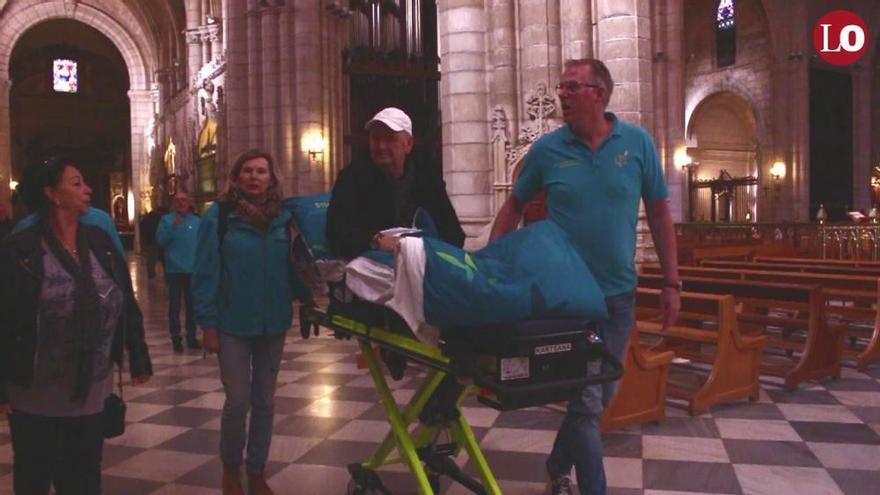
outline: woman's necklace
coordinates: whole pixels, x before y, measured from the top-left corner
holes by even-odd
[[[78,251],[75,246],[72,246],[63,240],[59,238],[60,241],[66,250],[76,258],[78,255]]]

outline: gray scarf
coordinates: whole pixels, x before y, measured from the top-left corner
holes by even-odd
[[[59,239],[44,221],[44,237],[51,252],[74,280],[73,307],[72,313],[66,324],[66,333],[73,338],[76,350],[75,363],[76,373],[73,392],[71,400],[84,402],[87,398],[94,379],[94,370],[95,356],[103,338],[101,324],[100,299],[92,275],[92,270],[89,242],[82,228],[78,229],[76,241],[77,260],[63,247]]]

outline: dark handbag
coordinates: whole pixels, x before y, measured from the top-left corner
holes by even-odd
[[[125,423],[126,405],[123,399],[122,374],[122,367],[118,366],[118,396],[115,392],[108,395],[104,402],[104,409],[102,413],[102,425],[104,438],[108,439],[117,437],[123,434],[125,430]]]

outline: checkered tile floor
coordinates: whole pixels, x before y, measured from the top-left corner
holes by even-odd
[[[679,408],[668,408],[669,419],[661,425],[648,425],[605,436],[606,467],[611,495],[704,493],[708,494],[831,495],[864,495],[880,493],[880,365],[863,374],[847,367],[841,380],[808,386],[786,394],[777,380],[766,378],[759,403],[740,403],[711,409],[711,413],[692,418]],[[145,313],[156,376],[144,387],[126,387],[129,426],[124,436],[107,442],[104,452],[104,492],[112,495],[167,494],[219,494],[219,419],[223,396],[215,357],[199,353],[173,354],[166,333],[166,293],[161,279],[148,282],[142,269],[136,269],[138,296]],[[357,368],[356,344],[324,336],[304,341],[292,330],[288,339],[277,392],[276,423],[267,475],[278,494],[344,494],[348,480],[345,465],[366,459],[389,428],[372,383],[365,371]],[[546,494],[543,465],[562,415],[553,407],[503,413],[469,402],[464,409],[506,494]],[[12,454],[7,425],[4,419],[0,423],[0,494],[11,493]],[[383,471],[383,480],[395,495],[416,493],[407,471],[399,468]],[[412,367],[404,379],[391,384],[399,401],[409,400],[421,377]],[[444,494],[467,494],[464,489],[444,483]]]

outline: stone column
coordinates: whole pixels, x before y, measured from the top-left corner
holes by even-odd
[[[296,76],[294,62],[296,47],[294,41],[294,20],[295,14],[291,7],[281,9],[279,23],[279,45],[281,52],[279,56],[279,78],[280,134],[281,143],[280,151],[281,155],[277,158],[279,166],[284,170],[283,177],[285,195],[294,194],[296,190],[296,153],[297,147],[295,143],[296,125],[296,95],[295,84]]]
[[[854,209],[864,209],[865,213],[873,206],[870,185],[870,179],[872,167],[871,158],[872,149],[871,132],[872,109],[870,104],[859,104],[859,102],[872,102],[872,88],[873,70],[869,67],[860,66],[853,69],[852,73],[853,81],[853,190]]]
[[[650,7],[650,0],[597,0],[598,57],[606,63],[615,81],[615,86],[609,107],[622,120],[642,126],[651,132],[654,125]]]
[[[593,30],[591,24],[592,19],[591,4],[590,0],[560,0],[560,17],[562,60],[577,59],[591,57],[593,52]]]
[[[249,0],[249,8],[247,12],[247,24],[246,35],[247,39],[245,57],[247,61],[246,78],[248,87],[247,91],[248,103],[243,118],[246,114],[248,120],[248,131],[249,139],[247,147],[262,146],[262,120],[260,112],[261,106],[261,82],[262,58],[260,26],[261,27],[260,13],[254,0]]]
[[[281,156],[278,137],[279,133],[278,76],[279,47],[278,40],[278,9],[274,7],[267,7],[260,10],[259,18],[261,27],[260,32],[260,39],[261,65],[260,69],[261,81],[260,89],[262,103],[256,108],[251,108],[252,112],[258,113],[261,117],[261,127],[260,134],[262,147],[271,154],[277,160]]]
[[[171,72],[167,67],[156,71],[154,75],[158,88],[158,99],[159,107],[156,112],[161,115],[167,102],[170,97],[171,91],[170,84],[171,86]]]
[[[203,64],[202,55],[202,37],[198,30],[195,30],[189,30],[185,31],[185,35],[187,43],[187,52],[188,56],[187,63],[188,63],[187,68],[188,81],[193,82]],[[184,81],[183,87],[186,87],[186,81]]]
[[[787,49],[777,57],[784,60],[785,66],[774,72],[773,91],[774,99],[783,102],[782,107],[786,110],[774,114],[775,128],[773,133],[775,142],[780,143],[787,152],[782,155],[786,161],[787,171],[781,199],[786,207],[782,208],[784,216],[764,215],[759,221],[769,221],[785,219],[804,222],[812,221],[810,209],[810,180],[809,76],[810,54],[814,53],[812,38],[804,37],[805,30],[812,30],[812,24],[807,29],[808,21],[807,6],[801,2],[792,2],[785,5],[785,15],[791,26],[783,39]],[[766,152],[759,165],[759,178],[766,182],[769,177],[769,169],[775,157]]]
[[[322,132],[322,84],[320,16],[324,13],[320,5],[316,2],[297,6],[294,22],[294,42],[295,50],[293,63],[296,73],[295,89],[296,113],[296,129],[294,135],[294,145],[299,152],[294,153],[296,160],[294,166],[298,174],[297,192],[304,194],[324,190],[324,184],[323,155],[320,160],[311,158],[303,147],[303,138],[309,133]]]
[[[494,193],[490,211],[493,216],[507,198],[510,188],[511,179],[507,161],[507,150],[517,144],[516,137],[519,133],[519,100],[517,64],[518,60],[516,6],[513,0],[493,0],[489,12],[489,66],[491,70],[489,77],[489,108],[492,114],[492,166],[494,173]],[[463,145],[470,147],[477,160],[484,152],[482,145]],[[479,67],[482,60],[481,54],[473,54],[473,67]]]
[[[677,222],[688,222],[687,213],[689,205],[687,178],[687,172],[676,167],[674,163],[674,156],[677,149],[685,147],[685,75],[683,55],[683,0],[670,0],[657,5],[653,16],[654,52],[654,71],[655,118],[654,135],[665,170],[671,199],[670,206],[673,218]]]
[[[560,0],[519,0],[519,39],[520,61],[519,67],[520,77],[520,103],[523,104],[522,99],[533,92],[541,83],[550,89],[558,80],[561,70],[562,57],[560,43]],[[519,117],[526,118],[525,114],[521,112]],[[521,121],[520,125],[525,125],[529,122]]]
[[[201,38],[202,60],[205,65],[212,60],[212,54],[211,45],[214,38],[211,34],[204,32],[201,34]]]
[[[653,68],[652,64],[650,0],[597,0],[597,11],[595,15],[598,33],[597,56],[606,63],[615,81],[615,86],[608,109],[615,112],[621,120],[641,126],[654,133]],[[637,229],[637,246],[636,263],[649,262],[657,260],[649,228],[641,207]]]
[[[225,96],[226,104],[226,110],[224,116],[228,139],[228,154],[230,162],[226,165],[231,168],[232,162],[239,153],[248,147],[249,143],[248,116],[249,87],[248,74],[248,19],[245,8],[242,2],[223,2],[227,16],[224,21],[226,26],[227,49],[226,54],[227,60]]]
[[[211,48],[211,59],[218,62],[223,58],[223,47],[222,38],[223,34],[220,25],[214,23],[210,28],[207,38]]]
[[[11,150],[11,124],[10,101],[10,81],[0,75],[0,201],[10,207],[10,196],[9,183],[12,171],[11,166],[12,159]],[[6,210],[12,213],[11,207]]]
[[[188,77],[191,82],[202,66],[208,60],[203,60],[202,41],[198,28],[203,23],[201,0],[186,0],[186,28],[185,33],[187,44],[188,66]]]
[[[144,131],[147,124],[153,116],[153,109],[154,93],[149,90],[132,90],[128,92],[131,110],[131,169],[128,188],[134,196],[134,224],[135,232],[134,251],[140,253],[139,230],[139,221],[142,205],[140,195],[136,193],[145,189],[150,184],[144,184],[142,178],[149,175],[150,162],[147,155],[148,151]]]
[[[439,3],[439,33],[440,55],[443,62],[443,74],[440,82],[443,146],[444,175],[451,200],[461,220],[466,233],[472,237],[491,218],[491,165],[489,136],[487,78],[485,67],[487,21],[482,0],[446,0]]]

